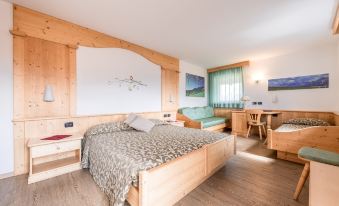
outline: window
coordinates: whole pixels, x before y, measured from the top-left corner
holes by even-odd
[[[243,104],[240,100],[243,95],[243,73],[241,67],[234,68],[225,70],[223,70],[209,73],[209,105],[213,107],[230,108],[242,108]]]

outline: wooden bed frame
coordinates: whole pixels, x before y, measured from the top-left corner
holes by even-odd
[[[298,158],[297,154],[299,149],[304,146],[306,146],[318,148],[339,153],[339,126],[319,126],[315,127],[310,127],[290,132],[278,132],[268,128],[267,134],[268,144],[267,148],[277,150],[277,158],[287,160],[299,163],[304,163],[304,161]]]
[[[137,188],[132,186],[130,189],[127,200],[133,206],[147,206],[160,205],[165,206],[174,204],[181,199],[198,186],[204,181],[225,165],[226,161],[235,153],[235,137],[231,136],[232,140],[227,140],[227,138],[222,139],[214,143],[206,145],[200,149],[194,151],[190,153],[164,164],[146,171],[139,172],[139,187]]]

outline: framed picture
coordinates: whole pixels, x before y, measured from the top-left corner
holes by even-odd
[[[315,75],[301,76],[288,78],[272,79],[268,80],[268,91],[285,90],[309,89],[322,88],[329,88],[329,74],[318,74],[320,75]]]
[[[186,96],[191,97],[205,97],[205,78],[203,77],[187,73],[186,74]]]

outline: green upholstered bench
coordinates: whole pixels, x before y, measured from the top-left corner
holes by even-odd
[[[314,162],[319,163],[323,165],[330,165],[334,166],[339,167],[339,154],[337,153],[332,152],[315,148],[307,147],[302,147],[298,152],[298,157],[306,161],[304,168],[296,188],[296,190],[294,194],[294,199],[297,200],[303,187],[309,175],[310,171],[310,162]],[[336,179],[339,180],[339,172],[338,175]],[[327,167],[329,166],[324,166]],[[321,170],[324,171],[326,170]]]
[[[222,130],[226,127],[226,123],[227,119],[222,117],[218,117],[214,116],[214,111],[212,107],[207,106],[205,107],[194,107],[190,108],[188,107],[179,109],[178,111],[177,118],[179,120],[185,121],[185,125],[186,127],[197,128],[201,129],[214,131],[217,130]]]
[[[314,148],[306,147],[302,147],[298,152],[298,156],[303,159],[309,160],[310,161],[314,161],[326,164],[337,166],[339,166],[339,154],[337,153],[332,152]]]

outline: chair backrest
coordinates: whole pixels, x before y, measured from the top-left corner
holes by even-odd
[[[261,123],[260,122],[261,116],[263,112],[263,110],[248,110],[246,111],[247,117],[247,122],[257,124]]]

